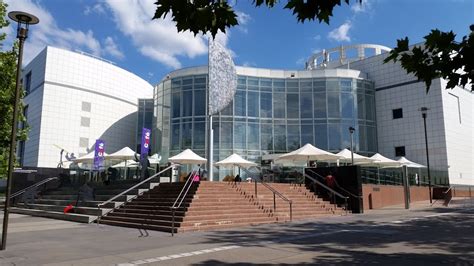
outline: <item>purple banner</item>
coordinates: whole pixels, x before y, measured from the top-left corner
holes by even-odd
[[[147,158],[150,147],[151,131],[150,129],[144,128],[142,130],[141,148],[141,152],[140,154],[141,158]]]
[[[97,139],[95,145],[94,161],[94,165],[93,166],[94,170],[100,170],[104,168],[105,144],[105,143],[103,140]]]

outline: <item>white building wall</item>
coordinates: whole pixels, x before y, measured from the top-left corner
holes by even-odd
[[[38,149],[38,154],[33,156],[25,152],[25,156],[36,157],[36,165],[34,160],[25,161],[25,166],[56,167],[60,160],[60,150],[58,146],[63,148],[77,157],[92,151],[96,139],[103,139],[106,144],[106,153],[112,153],[126,146],[134,149],[135,143],[136,117],[138,98],[147,98],[152,96],[152,86],[137,76],[110,63],[85,55],[48,46],[42,53],[46,53],[46,61],[35,58],[29,65],[41,65],[45,68],[42,94],[41,109],[39,113],[40,121],[40,133],[37,137],[30,134],[30,142],[26,147],[31,150]],[[31,96],[26,97],[25,101],[34,101]],[[29,109],[28,119],[30,123],[31,112]],[[37,74],[32,70],[32,77]]]

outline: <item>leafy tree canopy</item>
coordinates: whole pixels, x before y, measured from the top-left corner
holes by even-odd
[[[447,87],[451,89],[457,86],[464,87],[470,83],[472,92],[474,88],[472,84],[474,80],[474,25],[470,25],[470,36],[464,36],[461,42],[454,41],[456,36],[452,31],[448,32],[443,32],[437,29],[430,31],[432,32],[424,37],[425,41],[423,45],[417,45],[410,47],[408,38],[400,39],[397,42],[397,46],[391,51],[389,56],[385,59],[385,63],[392,61],[399,61],[404,69],[409,73],[413,73],[419,80],[424,81],[428,92],[432,79],[441,77],[448,80]]]
[[[210,33],[214,38],[220,29],[224,34],[226,29],[238,25],[237,15],[231,5],[225,0],[157,0],[156,4],[157,8],[153,19],[165,18],[169,13],[176,24],[178,31],[185,31],[189,30],[196,35],[201,32],[202,34]],[[299,22],[304,22],[307,20],[317,20],[321,22],[329,23],[330,17],[333,17],[333,10],[336,6],[340,6],[342,2],[349,4],[350,0],[289,0],[283,8],[291,10]],[[264,5],[270,8],[274,7],[278,0],[253,0],[253,4],[257,7]],[[363,0],[353,0],[360,3]]]

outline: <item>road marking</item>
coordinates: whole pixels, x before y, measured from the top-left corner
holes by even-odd
[[[170,255],[152,258],[138,260],[127,263],[125,263],[117,264],[120,266],[132,266],[151,263],[161,261],[165,261],[175,259],[192,256],[205,254],[222,251],[227,250],[240,248],[242,246],[235,245],[231,245],[233,246],[226,246],[208,249],[200,250],[196,251]]]

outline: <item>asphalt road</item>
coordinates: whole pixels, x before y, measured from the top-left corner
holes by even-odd
[[[0,265],[255,265],[277,264],[282,265],[353,265],[357,264],[410,265],[474,265],[474,204],[459,202],[451,208],[430,207],[425,203],[416,205],[410,210],[395,208],[370,211],[362,215],[352,215],[302,221],[284,224],[275,224],[209,232],[202,232],[178,234],[173,237],[165,233],[149,231],[141,232],[135,229],[131,229],[91,224],[81,224],[12,214],[6,251],[0,252]]]

